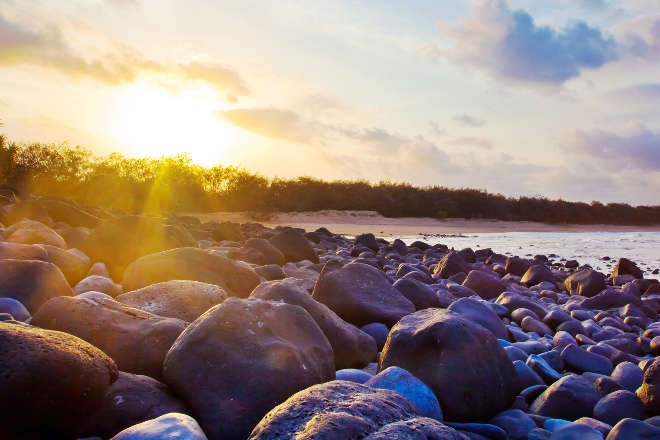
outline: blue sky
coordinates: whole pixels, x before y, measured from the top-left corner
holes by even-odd
[[[0,116],[9,139],[21,141],[67,142],[88,147],[101,156],[115,150],[131,156],[154,156],[184,152],[201,164],[239,165],[269,176],[404,181],[416,184],[479,188],[512,196],[535,195],[571,200],[660,204],[660,4],[653,0],[616,0],[333,1],[286,0],[276,1],[75,0],[52,2],[36,0],[0,0]]]

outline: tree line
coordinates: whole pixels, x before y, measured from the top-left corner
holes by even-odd
[[[203,167],[195,164],[185,155],[158,158],[129,158],[117,153],[104,157],[96,157],[87,149],[65,145],[12,143],[0,134],[0,183],[16,188],[19,192],[64,197],[88,206],[134,212],[180,212],[247,211],[264,214],[281,211],[370,210],[392,217],[475,218],[556,223],[660,224],[660,206],[631,206],[625,203],[573,202],[536,197],[512,198],[478,189],[461,188],[455,189],[439,186],[418,187],[405,183],[382,182],[375,184],[360,180],[324,181],[310,177],[290,179],[269,179],[244,169],[231,166]]]

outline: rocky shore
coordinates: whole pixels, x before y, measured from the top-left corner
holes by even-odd
[[[620,258],[611,273],[601,273],[576,261],[563,261],[540,254],[530,258],[500,255],[488,249],[450,249],[446,246],[378,239],[370,232],[350,239],[321,228],[311,231],[290,227],[200,220],[191,216],[138,216],[83,208],[67,200],[43,197],[22,200],[0,197],[0,439],[191,439],[432,439],[481,440],[660,439],[660,283],[645,278],[635,262]]]

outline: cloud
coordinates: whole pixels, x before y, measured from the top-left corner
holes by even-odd
[[[652,131],[640,123],[622,133],[602,130],[586,131],[574,130],[565,135],[563,141],[564,148],[574,153],[578,153],[588,157],[593,161],[600,163],[615,172],[626,170],[635,170],[655,172],[660,172],[660,132]]]
[[[485,125],[485,120],[474,117],[467,114],[454,115],[453,120],[458,122],[464,125],[472,127],[480,127]]]
[[[189,80],[200,80],[205,82],[212,87],[221,92],[227,92],[229,101],[236,101],[236,96],[243,96],[249,94],[249,90],[245,86],[241,77],[237,72],[224,66],[207,64],[199,62],[191,62],[191,63],[179,65],[179,68],[183,77]]]
[[[321,142],[326,128],[320,123],[306,120],[295,112],[288,110],[273,108],[252,108],[250,109],[241,109],[225,110],[216,112],[217,116],[245,130],[267,137],[306,144]]]
[[[469,147],[484,149],[490,149],[494,146],[490,140],[484,138],[466,137],[460,137],[445,142],[446,145],[464,147]]]
[[[439,137],[444,136],[448,134],[448,131],[445,129],[441,129],[438,124],[437,122],[431,120],[430,122],[429,120],[429,126],[433,135]]]
[[[628,87],[616,89],[609,92],[604,97],[614,100],[627,100],[639,102],[651,102],[656,103],[660,102],[660,83],[647,83]]]
[[[596,11],[601,11],[606,10],[610,7],[609,0],[579,0],[579,4],[583,7],[589,10]]]
[[[618,37],[621,42],[621,46],[625,48],[625,52],[633,56],[646,60],[655,61],[660,58],[660,14],[654,15],[643,15],[623,23],[618,24],[614,29]]]
[[[505,0],[476,0],[474,4],[469,18],[449,29],[449,36],[453,41],[453,45],[447,54],[462,63],[480,68],[501,79],[552,85],[558,85],[572,78],[579,76],[582,70],[598,68],[619,58],[617,41],[611,36],[605,35],[601,30],[582,21],[572,22],[560,29],[536,24],[534,19],[528,12],[521,10],[512,11]]]
[[[105,0],[106,3],[111,6],[116,7],[122,8],[129,7],[137,6],[138,4],[138,0]]]

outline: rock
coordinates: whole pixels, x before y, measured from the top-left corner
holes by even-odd
[[[505,285],[496,274],[490,274],[480,270],[473,270],[469,272],[462,285],[473,290],[481,297],[487,300],[495,298],[505,290]]]
[[[227,299],[227,293],[217,285],[187,280],[171,280],[150,285],[118,296],[116,300],[125,304],[158,315],[178,319],[189,322],[193,321],[207,310]]]
[[[518,376],[521,388],[525,389],[531,386],[538,385],[544,385],[544,380],[530,367],[522,360],[516,360],[512,362]]]
[[[591,417],[593,412],[594,407],[600,398],[591,381],[581,376],[573,375],[568,375],[561,378],[555,382],[534,401],[530,408],[530,412],[541,416],[564,419],[573,421],[581,417]]]
[[[505,264],[505,271],[510,274],[522,277],[528,269],[529,269],[530,265],[529,261],[523,259],[518,257],[508,257]]]
[[[212,308],[190,325],[175,342],[166,357],[163,368],[165,381],[188,405],[210,439],[232,438],[245,438],[250,431],[269,410],[296,392],[314,384],[334,379],[335,373],[333,351],[326,337],[307,311],[298,306],[270,301],[231,298]]]
[[[122,289],[121,285],[115,283],[108,277],[97,275],[89,275],[81,280],[74,286],[73,291],[77,295],[90,291],[95,291],[105,293],[112,297],[116,297],[122,293]]]
[[[54,230],[48,226],[38,221],[24,219],[7,228],[5,232],[6,236],[6,241],[14,243],[29,244],[45,244],[55,246],[63,249],[67,249],[67,244],[63,238]]]
[[[23,322],[27,322],[31,318],[31,314],[21,302],[13,298],[7,297],[0,297],[0,313],[6,313],[12,316],[13,319]]]
[[[351,263],[337,270],[329,271],[324,268],[314,288],[312,296],[316,300],[326,305],[343,319],[355,325],[359,326],[374,322],[381,322],[387,325],[392,325],[404,316],[415,311],[415,307],[410,301],[391,285],[386,276],[379,270],[371,266],[360,263]]]
[[[418,280],[417,280],[410,277],[397,280],[392,286],[402,293],[408,300],[412,302],[417,310],[425,309],[426,308],[439,307],[439,300],[434,290],[426,284]]]
[[[595,353],[589,352],[575,345],[568,345],[561,351],[561,358],[567,368],[578,373],[585,372],[591,372],[608,375],[612,372],[613,366],[611,361],[606,357]]]
[[[625,258],[620,258],[616,264],[613,269],[613,276],[615,277],[623,275],[631,275],[636,278],[640,279],[643,278],[643,273],[641,269],[637,265],[637,264],[630,260]]]
[[[377,389],[345,381],[336,380],[310,387],[295,394],[278,406],[273,409],[262,419],[249,436],[249,440],[281,440],[288,439],[307,440],[324,438],[328,440],[387,439],[412,439],[465,440],[456,431],[433,419],[420,418],[413,404],[400,394],[389,390]]]
[[[507,433],[501,428],[495,425],[487,423],[478,423],[474,422],[470,423],[448,422],[448,425],[458,430],[468,438],[478,440],[486,439],[501,440],[507,440]]]
[[[76,284],[83,278],[84,278],[91,264],[89,257],[77,249],[71,249],[65,250],[57,247],[46,245],[42,246],[47,250],[50,261],[60,268],[60,269],[70,285],[72,286]]]
[[[191,440],[206,440],[208,439],[195,419],[185,414],[172,412],[163,415],[154,419],[143,422],[125,429],[110,439],[113,440],[141,440],[164,439]]]
[[[376,342],[378,351],[381,351],[385,344],[389,333],[389,328],[385,324],[379,323],[370,323],[361,327],[359,329],[373,337]]]
[[[536,264],[529,267],[522,276],[521,283],[529,286],[533,286],[538,284],[542,282],[549,282],[554,284],[554,276],[551,270],[545,266],[541,264]]]
[[[620,421],[615,425],[607,436],[605,440],[621,440],[644,439],[655,440],[660,439],[660,428],[638,420],[627,418]]]
[[[39,201],[33,200],[21,200],[6,206],[0,211],[0,222],[6,225],[12,225],[24,219],[32,219],[43,223],[49,226],[53,223],[51,218],[49,216],[47,210]]]
[[[379,249],[379,245],[375,237],[372,233],[359,234],[361,235],[356,236],[355,241],[355,245],[367,247],[377,253]]]
[[[468,272],[468,264],[456,251],[451,251],[444,256],[437,265],[433,274],[441,278],[448,278],[461,272],[466,273]]]
[[[146,375],[160,379],[163,360],[171,345],[187,324],[181,320],[157,316],[112,300],[64,297],[57,297],[49,300],[33,315],[32,324],[44,328],[62,331],[75,335],[101,349],[113,359],[122,371]]]
[[[548,335],[552,336],[553,332],[547,325],[531,316],[527,316],[521,320],[521,327],[524,331],[529,332],[534,332],[541,336]]]
[[[80,248],[84,246],[88,239],[91,233],[91,229],[84,227],[69,227],[59,228],[55,231],[64,239],[67,244],[67,248]]]
[[[100,221],[98,217],[77,205],[73,202],[69,200],[58,199],[49,197],[42,197],[39,201],[43,207],[45,207],[49,215],[54,221],[67,223],[68,225],[75,226],[81,226],[89,228],[93,228],[97,226]]]
[[[606,287],[605,282],[605,275],[602,274],[591,269],[583,269],[571,275],[565,279],[564,284],[565,288],[570,294],[575,295],[575,294],[587,297],[592,297],[602,291]]]
[[[490,307],[478,300],[473,298],[461,298],[451,304],[448,308],[449,310],[459,314],[470,321],[480,325],[492,332],[495,337],[504,340],[508,339],[508,331],[498,316]]]
[[[276,247],[272,244],[268,240],[260,238],[250,238],[245,242],[244,247],[258,250],[263,256],[265,260],[265,264],[274,264],[280,266],[284,265],[285,261],[284,254]]]
[[[404,317],[392,329],[382,353],[379,366],[381,370],[391,366],[398,366],[407,370],[428,385],[436,394],[447,419],[454,421],[475,421],[486,420],[503,410],[512,402],[519,389],[518,377],[510,360],[491,332],[480,326],[469,321],[457,314],[439,309],[426,309]]]
[[[278,249],[283,254],[286,261],[294,262],[304,260],[308,260],[314,263],[318,263],[319,261],[318,256],[308,240],[307,240],[302,232],[290,228],[282,231],[269,239],[270,243]]]
[[[552,432],[552,434],[549,438],[549,440],[602,440],[603,438],[602,434],[598,431],[588,426],[581,424],[573,423],[559,428]]]
[[[529,432],[536,427],[534,420],[521,410],[517,409],[510,409],[500,413],[490,420],[490,423],[500,427],[505,430],[509,438],[513,440],[526,440]]]
[[[611,375],[612,379],[624,389],[634,392],[643,384],[643,372],[636,364],[625,361],[617,365]]]
[[[96,411],[90,416],[79,434],[79,436],[109,438],[123,430],[139,423],[173,412],[185,413],[188,411],[183,404],[171,394],[166,385],[148,376],[136,375],[124,372],[119,372],[118,379],[106,390],[105,395]]]
[[[47,252],[43,246],[32,244],[13,243],[0,241],[0,260],[8,259],[25,260],[34,260],[49,261],[49,257]]]
[[[443,415],[438,400],[432,390],[416,377],[406,370],[395,366],[387,368],[371,378],[364,384],[370,387],[381,389],[386,389],[398,392],[404,396],[416,406],[422,416],[431,418],[443,422]]]
[[[611,425],[614,425],[623,418],[644,419],[644,407],[641,401],[633,392],[626,390],[619,390],[611,393],[603,397],[598,401],[593,410],[593,416],[597,419]]]
[[[143,256],[130,264],[126,269],[122,283],[123,287],[126,291],[132,291],[159,282],[174,280],[187,280],[198,281],[218,285],[233,296],[247,297],[260,281],[258,275],[247,265],[237,262],[217,253],[196,248],[187,247],[168,250]]]
[[[534,312],[539,317],[545,316],[547,312],[546,307],[536,302],[529,298],[517,293],[507,291],[498,296],[495,303],[504,306],[510,313],[519,308],[526,308]]]
[[[20,301],[29,311],[33,313],[50,298],[61,296],[73,296],[73,291],[59,268],[52,263],[34,260],[9,260],[0,260],[0,297],[9,297]]]
[[[634,304],[641,308],[642,304],[640,299],[633,296],[610,290],[606,290],[582,301],[581,305],[582,307],[594,310],[602,310],[625,306],[629,304]]]
[[[175,248],[195,245],[195,240],[186,230],[179,226],[167,225],[163,220],[144,216],[125,216],[117,218],[106,220],[93,230],[82,249],[93,261],[103,261],[108,267],[113,279],[118,280],[122,278],[123,271],[128,264],[142,256]],[[133,286],[129,290],[134,290]]]
[[[325,305],[313,299],[311,295],[298,286],[297,282],[291,279],[280,281],[265,282],[256,287],[249,298],[283,302],[304,308],[316,322],[324,333],[333,349],[336,369],[351,368],[360,368],[365,366],[376,358],[377,350],[376,342],[369,334],[365,333],[353,325],[346,322]]]
[[[660,358],[656,357],[644,371],[643,380],[642,384],[636,391],[637,395],[643,403],[646,410],[649,414],[656,415],[660,414]]]
[[[261,277],[266,280],[269,281],[283,279],[287,276],[286,275],[280,266],[274,264],[265,265],[254,267],[255,272]]]
[[[0,322],[0,432],[0,439],[59,439],[76,438],[81,423],[92,413],[102,400],[106,389],[116,380],[118,373],[115,363],[100,350],[74,336],[64,333],[40,329],[19,323]]]
[[[345,380],[350,381],[356,383],[363,384],[374,376],[366,371],[350,368],[348,369],[343,369],[336,371],[336,380]]]

